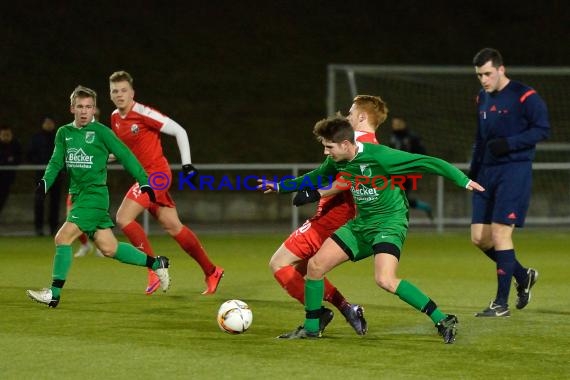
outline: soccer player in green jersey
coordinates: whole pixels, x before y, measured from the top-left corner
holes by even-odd
[[[139,182],[141,190],[154,199],[153,189],[148,185],[148,178],[144,170],[133,154],[114,134],[109,128],[94,119],[97,95],[93,90],[79,85],[71,94],[71,112],[74,116],[74,121],[58,129],[56,137],[54,150],[43,177],[39,182],[36,191],[43,196],[53,184],[59,172],[65,168],[70,178],[69,194],[71,194],[73,206],[65,222],[57,233],[54,240],[56,248],[53,265],[51,288],[46,288],[39,290],[27,290],[27,294],[31,299],[54,308],[59,304],[61,292],[71,266],[73,241],[83,233],[87,234],[104,255],[124,263],[151,268],[159,275],[162,290],[167,291],[170,281],[168,269],[169,261],[165,256],[150,257],[129,244],[117,241],[111,229],[114,225],[109,214],[109,194],[107,184],[107,160],[110,154],[114,155],[134,178]]]
[[[300,177],[280,181],[279,183],[267,182],[259,186],[267,192],[277,191],[285,193],[301,190],[305,187],[315,188],[327,178],[335,177],[344,189],[350,189],[354,198],[358,215],[338,229],[309,261],[305,283],[305,302],[306,318],[304,324],[292,332],[281,335],[280,338],[317,338],[321,336],[319,319],[322,312],[323,278],[330,270],[348,260],[359,261],[374,254],[375,282],[383,289],[398,296],[402,300],[430,317],[445,343],[454,343],[456,332],[457,316],[443,313],[431,299],[409,281],[398,278],[396,274],[401,250],[408,230],[408,203],[404,190],[397,184],[403,184],[405,180],[404,174],[415,173],[431,173],[440,175],[469,190],[485,191],[482,187],[446,161],[428,156],[400,151],[381,145],[355,142],[354,132],[349,122],[343,118],[335,117],[319,121],[314,128],[314,133],[324,146],[324,154],[328,156],[320,167]]]

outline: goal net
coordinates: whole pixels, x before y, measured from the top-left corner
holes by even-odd
[[[380,128],[377,134],[381,143],[389,141],[391,116],[405,119],[409,128],[421,137],[429,155],[440,157],[455,164],[462,169],[467,169],[476,129],[475,99],[480,87],[473,68],[460,66],[387,66],[330,64],[328,68],[327,85],[327,111],[330,116],[339,111],[345,115],[355,95],[360,94],[378,95],[387,102],[390,111],[388,119]],[[552,130],[550,139],[538,145],[535,163],[533,191],[527,224],[549,224],[570,223],[570,118],[567,113],[570,108],[570,67],[507,67],[507,74],[511,79],[520,81],[534,88],[546,102],[549,112]],[[438,204],[436,179],[426,176],[415,195],[416,198],[422,198],[441,210],[438,221],[448,224],[463,224],[469,220],[471,213],[470,196],[454,189],[452,185],[446,183],[442,204]],[[420,213],[412,212],[412,221],[426,222]]]

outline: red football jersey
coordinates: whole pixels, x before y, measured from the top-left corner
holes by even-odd
[[[160,130],[164,124],[168,119],[168,117],[153,109],[137,102],[123,118],[116,109],[111,116],[111,125],[113,130],[116,134],[131,150],[140,162],[147,173],[151,173],[159,171],[164,172],[168,172],[169,165],[163,153],[160,137]]]
[[[355,138],[357,142],[378,144],[378,142],[376,138],[375,133],[369,132],[355,131]]]
[[[351,192],[347,190],[333,196],[326,197],[321,199],[318,204],[317,213],[310,219],[312,227],[322,230],[325,230],[331,233],[335,231],[355,216],[355,207],[353,198]],[[355,131],[355,141],[369,143],[378,143],[374,133],[370,132]]]

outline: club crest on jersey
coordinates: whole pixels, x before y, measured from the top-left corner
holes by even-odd
[[[364,165],[360,165],[360,168],[362,175],[370,177],[372,176],[372,171],[368,164],[362,164]]]
[[[85,142],[89,144],[93,143],[95,139],[95,132],[93,131],[87,131],[85,137]]]
[[[134,124],[130,127],[131,133],[136,134],[139,132],[139,126],[135,124]]]

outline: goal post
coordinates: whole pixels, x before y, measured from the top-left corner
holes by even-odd
[[[469,66],[450,66],[329,64],[327,68],[327,114],[331,116],[339,111],[343,114],[347,113],[354,97],[358,94],[378,95],[387,103],[389,110],[388,120],[380,128],[377,134],[380,142],[388,141],[390,133],[390,118],[397,116],[403,118],[411,129],[422,138],[428,154],[442,158],[463,168],[470,161],[471,149],[476,130],[476,117],[475,98],[480,88],[474,68]],[[515,67],[507,66],[506,71],[510,79],[522,82],[534,88],[547,103],[551,124],[551,136],[548,141],[538,144],[534,170],[533,196],[526,224],[552,225],[570,222],[570,117],[568,111],[570,107],[570,67]],[[440,214],[437,219],[440,224],[462,224],[470,219],[470,196],[454,190],[446,183],[444,194],[438,194],[436,180],[427,177],[419,187],[415,197],[429,201]],[[412,220],[426,222],[421,213],[415,215],[412,211]]]

